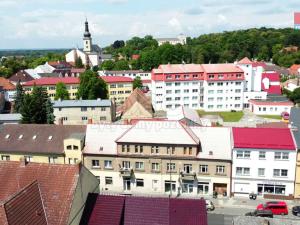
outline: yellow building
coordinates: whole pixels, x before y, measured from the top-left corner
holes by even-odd
[[[52,101],[54,99],[56,91],[56,84],[60,82],[64,83],[66,86],[69,93],[70,100],[71,99],[76,99],[76,95],[78,90],[79,84],[79,78],[77,77],[45,77],[38,79],[27,82],[23,85],[26,93],[31,93],[34,85],[44,87]]]
[[[75,164],[82,161],[82,150],[84,146],[86,126],[67,126],[28,124],[4,124],[0,132],[0,160],[5,161],[19,161],[24,158],[28,162],[48,163],[59,164]]]
[[[76,99],[76,96],[78,89],[80,81],[78,77],[44,77],[39,79],[38,79],[27,82],[23,85],[26,93],[31,93],[34,85],[41,86],[45,88],[51,100],[54,100],[55,95],[56,91],[56,84],[60,82],[65,84],[69,93],[70,99]],[[133,79],[128,77],[108,76],[103,76],[102,79],[107,83],[109,99],[113,100],[114,99],[117,104],[122,104],[126,99],[133,91]]]

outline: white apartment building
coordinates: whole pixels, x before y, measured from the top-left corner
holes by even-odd
[[[187,37],[185,35],[181,34],[176,38],[158,38],[156,39],[158,43],[159,46],[164,44],[167,43],[172,44],[170,45],[175,45],[179,44],[184,45],[186,44],[186,41]]]
[[[296,165],[296,148],[290,129],[270,128],[233,128],[233,138],[234,146],[233,150],[232,179],[232,191],[235,196],[246,196],[251,193],[255,193],[263,197],[266,195],[270,196],[283,197],[292,197],[294,193],[295,167]]]
[[[231,192],[231,185],[230,181],[231,171],[231,136],[229,128],[204,127],[189,127],[177,121],[140,121],[134,125],[88,125],[86,135],[86,145],[83,153],[84,163],[90,170],[100,181],[100,189],[105,192],[109,192],[133,194],[143,194],[160,195],[164,194],[169,195],[196,196],[211,195],[215,189],[221,195],[229,195]]]
[[[102,71],[98,71],[99,76],[120,76],[129,77],[133,79],[140,76],[141,80],[151,80],[151,73],[150,71],[136,70],[111,70],[113,71],[105,70],[100,70]]]
[[[206,111],[227,111],[234,110],[239,111],[245,108],[249,108],[249,99],[266,99],[268,93],[262,90],[262,77],[263,67],[259,66],[252,66],[252,62],[246,58],[234,64],[173,64],[161,65],[156,69],[152,69],[152,82],[151,86],[153,106],[155,110],[170,110],[181,106],[188,107],[195,109],[202,109]]]

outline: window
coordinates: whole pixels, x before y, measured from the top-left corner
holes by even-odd
[[[214,90],[208,90],[208,94],[214,94]]]
[[[192,155],[192,147],[189,147],[189,155]]]
[[[180,90],[175,90],[175,94],[179,94],[180,92]]]
[[[194,93],[198,92],[198,89],[193,89],[192,92]]]
[[[122,145],[122,152],[125,152],[125,145]]]
[[[173,170],[173,173],[176,169],[175,163],[167,163],[167,171],[172,172]]]
[[[140,153],[143,153],[143,146],[141,144],[140,149]]]
[[[172,79],[172,76],[171,75],[167,75],[166,78],[167,79]]]
[[[209,75],[209,79],[213,79],[214,77],[214,75]]]
[[[175,75],[175,79],[180,79],[180,75]]]
[[[262,151],[259,151],[259,159],[266,159],[266,152]]]
[[[138,153],[138,145],[135,145],[135,153]]]
[[[48,157],[48,162],[51,164],[55,164],[57,159],[57,157],[55,156],[52,156]]]
[[[180,99],[180,97],[175,97],[175,101],[179,101]]]
[[[175,154],[175,147],[172,147],[172,154]]]
[[[217,83],[217,86],[223,86],[223,84],[224,83],[221,82]]]
[[[62,117],[63,122],[64,121],[67,121],[69,119],[66,117]]]
[[[25,161],[28,162],[32,162],[32,158],[34,157],[31,156],[24,156]]]
[[[200,165],[199,169],[199,173],[208,173],[208,165]]]
[[[104,160],[104,168],[107,169],[112,169],[112,161],[110,160]]]
[[[130,169],[130,161],[122,161],[122,167],[128,169]]]
[[[5,137],[5,139],[9,139],[10,135],[11,134],[7,134]]]
[[[171,94],[172,92],[172,90],[166,90],[166,94]]]
[[[219,94],[222,94],[223,92],[223,90],[217,90],[218,95]]]
[[[101,116],[100,119],[100,121],[106,121],[106,117],[105,116]]]
[[[151,166],[152,171],[159,171],[160,170],[159,163],[152,163]]]
[[[8,155],[2,155],[1,158],[2,161],[10,161],[10,156]]]
[[[82,121],[85,121],[89,119],[85,116],[83,116],[82,119]]]
[[[187,173],[192,173],[192,164],[184,164],[184,172]]]
[[[237,89],[236,88],[235,93],[241,93],[241,89]]]
[[[208,100],[208,102],[213,102],[214,100],[214,98],[213,97],[209,97]]]
[[[273,172],[273,176],[276,177],[287,177],[288,175],[288,170],[286,169],[274,169]]]
[[[184,79],[189,79],[189,75],[184,75]]]
[[[208,86],[214,86],[214,83],[208,83]]]
[[[126,145],[126,151],[129,152],[130,152],[130,145]]]
[[[144,179],[136,179],[136,186],[139,187],[144,187]]]
[[[87,111],[87,107],[81,107],[81,110],[82,112]]]
[[[92,167],[95,168],[100,168],[99,161],[100,160],[92,160]]]
[[[78,150],[80,148],[76,145],[73,145],[73,150]]]
[[[236,175],[241,176],[249,176],[250,174],[250,168],[244,167],[236,167]]]
[[[18,138],[18,139],[22,139],[23,138],[23,134],[21,134]]]
[[[217,165],[216,168],[216,174],[224,174],[225,172],[225,166],[223,166]]]
[[[106,111],[106,107],[101,107],[101,111]]]
[[[112,177],[105,177],[105,185],[109,185],[113,184],[113,180]]]
[[[72,146],[70,145],[68,145],[67,148],[67,150],[72,150]]]
[[[240,158],[249,159],[250,157],[250,151],[237,151],[236,154],[236,158]]]
[[[166,86],[172,86],[172,83],[166,83]]]
[[[175,192],[176,192],[176,181],[165,181],[165,192],[172,192],[170,191]]]
[[[265,176],[265,168],[258,168],[258,176]]]
[[[189,93],[189,89],[185,89],[184,92],[185,93]]]
[[[136,162],[135,164],[135,168],[138,170],[144,170],[144,162]]]
[[[184,151],[183,154],[185,155],[187,151],[187,147],[184,147]]]
[[[289,158],[289,153],[287,152],[275,152],[274,159],[277,160],[288,160]]]

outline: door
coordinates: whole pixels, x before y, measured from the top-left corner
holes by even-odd
[[[123,187],[124,191],[130,191],[131,189],[131,183],[130,179],[124,179],[123,182]]]
[[[214,192],[215,190],[218,194],[222,194],[227,193],[227,184],[221,183],[214,183],[213,186]]]
[[[183,186],[183,193],[193,193],[193,189],[194,183],[193,181],[184,181]]]

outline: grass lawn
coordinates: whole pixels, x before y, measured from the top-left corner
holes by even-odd
[[[222,118],[224,122],[237,122],[243,117],[244,113],[242,111],[234,112],[206,112],[202,110],[198,110],[198,114],[201,116],[202,115],[218,115]]]
[[[259,117],[273,119],[281,120],[283,118],[279,115],[258,115]]]

